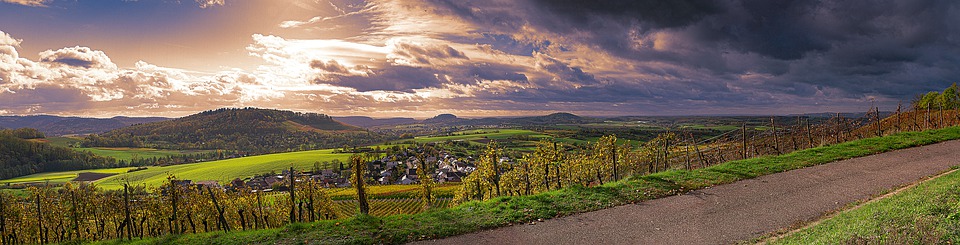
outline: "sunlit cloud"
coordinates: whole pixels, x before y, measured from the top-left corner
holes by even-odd
[[[37,7],[46,7],[46,2],[50,1],[48,0],[2,0],[2,2],[3,2],[22,5],[26,6]]]

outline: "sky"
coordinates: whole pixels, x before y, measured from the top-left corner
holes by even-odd
[[[781,0],[673,0],[591,1],[565,0],[0,0],[0,115],[26,115],[41,114],[96,117],[129,116],[177,117],[224,107],[262,107],[341,116],[352,115],[425,118],[446,112],[467,117],[516,116],[566,112],[589,116],[652,115],[749,115],[836,112],[866,112],[875,105],[885,112],[895,110],[899,102],[908,105],[916,94],[942,89],[960,80],[960,7],[960,1],[888,0]]]

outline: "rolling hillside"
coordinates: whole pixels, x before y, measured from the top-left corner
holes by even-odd
[[[32,116],[0,116],[0,128],[33,128],[50,136],[58,136],[78,134],[82,134],[101,133],[135,124],[155,122],[169,120],[169,118],[157,117],[129,117],[95,118],[65,117],[47,115],[36,115]]]
[[[383,137],[354,126],[347,125],[321,114],[251,108],[242,109],[221,109],[203,112],[193,115],[173,120],[135,125],[84,138],[81,144],[85,147],[145,147],[163,149],[227,149],[260,153],[341,147],[345,145],[364,145],[381,141]]]

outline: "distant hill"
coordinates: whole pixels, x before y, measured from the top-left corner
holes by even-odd
[[[460,122],[469,121],[468,119],[462,119],[452,114],[441,114],[431,118],[430,118],[423,120],[423,123],[456,123]]]
[[[148,147],[166,149],[225,149],[260,153],[340,147],[346,145],[353,146],[370,144],[384,140],[381,135],[366,131],[361,128],[341,123],[326,115],[267,109],[244,108],[242,109],[217,109],[167,121],[139,124],[114,130],[98,135],[90,135],[82,141],[82,146],[95,147]]]
[[[554,113],[549,115],[539,116],[508,118],[494,118],[466,119],[457,117],[451,114],[442,114],[429,119],[423,120],[421,123],[448,126],[519,126],[542,125],[571,124],[578,124],[596,122],[602,122],[603,120],[594,118],[582,117],[568,113]]]
[[[49,136],[59,136],[77,134],[82,134],[101,133],[135,124],[155,122],[169,120],[169,118],[155,117],[123,117],[101,118],[64,117],[48,115],[36,115],[32,116],[0,116],[0,128],[8,128],[12,129],[23,128],[32,128],[44,133]]]
[[[379,119],[363,116],[347,116],[345,117],[333,117],[334,120],[347,124],[360,127],[366,128],[382,126],[402,125],[407,124],[412,124],[420,122],[416,119],[410,118],[389,118]]]
[[[88,152],[78,152],[68,148],[50,145],[42,140],[43,134],[33,129],[19,129],[15,130],[0,130],[0,170],[0,179],[4,179],[42,172],[118,167],[116,159],[98,156]]]

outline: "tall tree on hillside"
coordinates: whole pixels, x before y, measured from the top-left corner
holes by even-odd
[[[359,205],[360,213],[365,214],[369,214],[369,206],[367,198],[366,191],[365,175],[367,171],[366,160],[361,154],[353,154],[350,158],[350,163],[352,168],[352,172],[350,180],[356,191]]]
[[[939,98],[940,93],[935,91],[931,91],[926,94],[917,101],[915,105],[914,104],[915,109],[919,110],[932,109],[936,108],[936,103],[935,105],[938,96]]]
[[[956,108],[960,105],[960,101],[958,101],[958,88],[956,82],[949,87],[945,89],[942,93],[940,93],[936,99],[936,106],[943,107],[940,109],[952,109]]]

